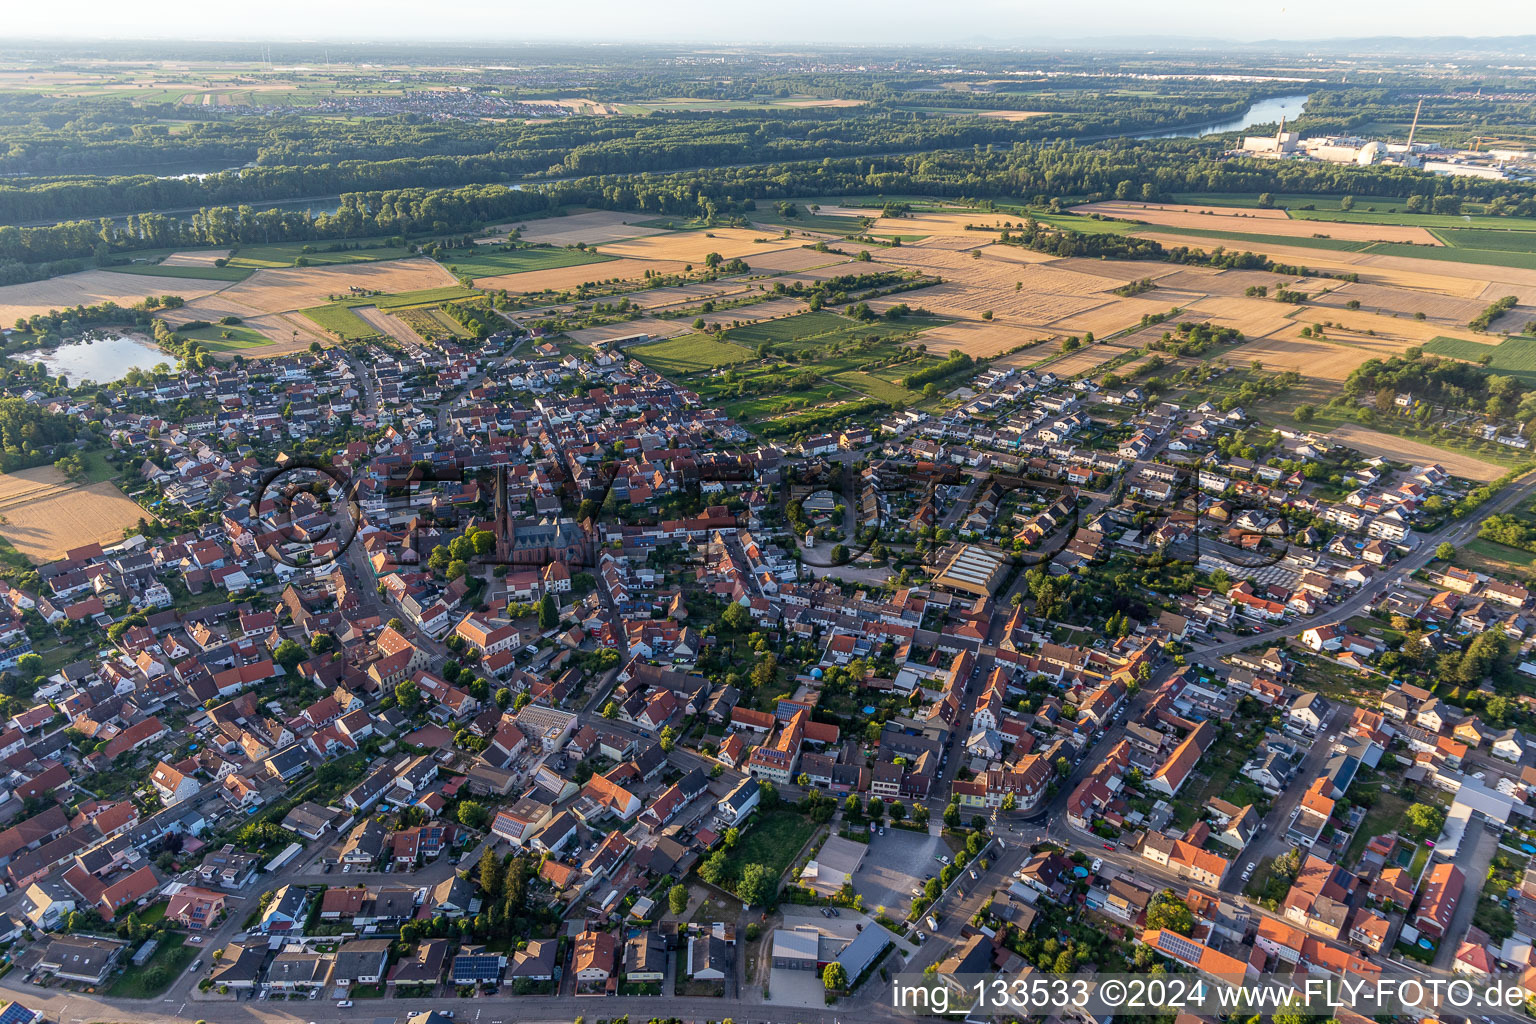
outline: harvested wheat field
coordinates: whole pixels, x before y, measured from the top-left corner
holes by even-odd
[[[1123,202],[1104,202],[1075,207],[1075,213],[1096,213],[1109,218],[1135,220],[1158,226],[1229,231],[1264,235],[1306,238],[1320,236],[1351,241],[1378,241],[1403,242],[1440,246],[1444,243],[1425,228],[1412,226],[1309,220],[1291,220],[1281,211],[1217,207],[1177,206]]]
[[[784,239],[768,237],[762,232],[739,228],[717,228],[709,231],[703,230],[671,232],[602,245],[599,250],[604,254],[637,259],[681,261],[701,265],[708,253],[717,253],[726,259],[744,257],[750,265],[753,254],[785,249]]]
[[[1357,266],[1363,277],[1470,297],[1478,297],[1489,282],[1523,285],[1536,285],[1536,270],[1515,267],[1464,263],[1388,255],[1365,254]]]
[[[1527,325],[1536,323],[1536,305],[1529,303],[1521,303],[1495,319],[1491,324],[1489,330],[1494,333],[1501,333],[1518,334],[1524,331]]]
[[[217,249],[213,250],[198,250],[173,253],[162,260],[160,265],[167,266],[192,267],[213,267],[218,259],[227,259],[231,253],[231,249]]]
[[[991,236],[983,232],[969,232],[963,235],[931,235],[919,241],[907,243],[905,248],[914,249],[934,249],[970,253],[970,251],[995,244]]]
[[[790,271],[784,277],[785,283],[818,281],[849,274],[865,274],[912,269],[925,270],[929,268],[919,265],[911,265],[877,261],[860,263],[855,266],[849,261],[824,266],[812,267]]]
[[[1384,359],[1401,354],[1415,344],[1399,338],[1370,337],[1354,334],[1335,333],[1331,338],[1319,339],[1300,337],[1301,324],[1291,323],[1265,336],[1225,350],[1218,358],[1232,365],[1245,366],[1253,360],[1259,360],[1267,370],[1293,370],[1308,378],[1334,382],[1343,382],[1352,371],[1370,359]]]
[[[593,345],[605,343],[614,339],[631,337],[638,334],[644,334],[653,339],[669,338],[692,329],[682,320],[669,321],[643,317],[632,321],[584,328],[568,331],[566,335],[573,343]]]
[[[0,286],[0,323],[10,326],[16,319],[82,305],[89,306],[109,302],[128,307],[143,301],[147,296],[176,295],[188,299],[206,295],[226,283],[92,270],[29,283]]]
[[[1061,257],[1018,246],[990,243],[980,250],[984,259],[995,259],[1005,262],[1024,264],[1050,263],[1063,260]]]
[[[921,212],[899,217],[881,217],[868,229],[870,233],[880,235],[926,235],[973,236],[989,242],[995,241],[992,235],[1000,233],[1005,222],[1020,223],[1024,217],[1017,215],[980,211],[959,211],[955,212]],[[985,230],[970,230],[978,227]]]
[[[113,483],[106,481],[8,504],[4,510],[4,522],[0,524],[0,534],[24,555],[37,564],[55,560],[68,550],[95,542],[108,543],[120,540],[125,530],[147,516],[144,510],[126,497]]]
[[[1080,347],[1038,367],[1039,372],[1050,372],[1059,377],[1074,377],[1088,373],[1098,366],[1124,353],[1127,349],[1113,345],[1102,345],[1095,344]],[[1059,343],[1049,343],[1041,348],[1032,350],[1038,360],[1054,349],[1059,349]]]
[[[1094,259],[1067,257],[1051,257],[1052,264],[1056,269],[1068,270],[1091,277],[1105,279],[1108,288],[1150,277],[1158,281],[1178,274],[1181,269],[1204,269],[1200,268],[1180,268],[1174,265],[1149,261]]]
[[[667,233],[666,228],[640,226],[638,222],[654,219],[653,215],[610,211],[591,211],[575,214],[538,219],[498,226],[495,230],[499,236],[481,240],[487,242],[504,241],[512,228],[521,228],[521,240],[563,246],[583,242],[591,244],[610,242]]]
[[[994,322],[958,321],[953,323],[936,327],[917,335],[908,344],[925,344],[929,353],[944,354],[957,350],[977,358],[988,357],[1041,337],[1039,332]],[[1039,348],[1027,350],[1032,353],[1026,361],[1031,362],[1042,358],[1047,350]]]
[[[807,248],[798,247],[754,254],[749,261],[750,268],[757,272],[794,272],[808,269],[841,265],[851,262],[851,258],[836,253],[820,252]]]
[[[1439,448],[1409,439],[1369,429],[1353,424],[1344,424],[1335,428],[1327,435],[1331,440],[1355,449],[1368,456],[1378,456],[1401,461],[1410,461],[1420,464],[1437,463],[1453,476],[1480,481],[1495,480],[1505,472],[1501,467],[1464,454]]]
[[[684,263],[661,260],[621,259],[568,267],[538,270],[479,278],[474,283],[477,288],[523,293],[535,293],[548,290],[559,291],[575,288],[583,284],[604,282],[612,280],[633,280],[643,278],[647,270],[662,275],[682,272]]]
[[[1296,312],[1297,307],[1263,299],[1224,295],[1207,295],[1184,307],[1184,312],[1176,320],[1207,321],[1221,326],[1234,328],[1242,332],[1245,337],[1260,337],[1289,325],[1310,319],[1308,315],[1299,314],[1294,322],[1291,315]]]
[[[1362,311],[1412,319],[1416,313],[1423,312],[1428,320],[1460,326],[1465,325],[1481,313],[1487,304],[1484,300],[1426,292],[1414,289],[1360,282],[1343,284],[1325,295],[1316,295],[1309,301],[1312,305],[1341,309],[1350,301],[1358,301]]]
[[[1522,306],[1529,306],[1536,305],[1536,284],[1514,284],[1501,281],[1494,281],[1486,286],[1478,297],[1484,306],[1505,296],[1512,295],[1516,296]]]
[[[1116,297],[1111,301],[1096,307],[1058,319],[1050,324],[1051,330],[1063,334],[1080,334],[1091,332],[1100,338],[1137,326],[1143,315],[1166,313],[1170,307],[1171,302],[1138,296],[1130,298]]]
[[[268,269],[259,271],[244,281],[230,286],[220,292],[220,300],[235,302],[262,312],[282,312],[325,304],[333,294],[346,295],[351,287],[386,293],[402,292],[456,285],[458,280],[435,261],[423,258],[359,263],[321,267]]]
[[[43,466],[0,475],[0,514],[12,506],[40,498],[73,487],[60,471],[50,466]]]
[[[973,112],[980,116],[986,118],[998,119],[1013,122],[1022,121],[1041,116],[1046,116],[1046,112],[995,109]]]

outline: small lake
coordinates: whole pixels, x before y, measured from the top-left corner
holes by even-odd
[[[1253,104],[1243,115],[1231,120],[1200,126],[1192,126],[1174,130],[1135,135],[1135,139],[1193,138],[1242,130],[1251,126],[1278,123],[1282,117],[1292,122],[1302,113],[1302,109],[1308,98],[1308,93],[1265,99]]]
[[[45,354],[42,350],[16,354],[15,359],[28,362],[41,362],[53,377],[65,375],[73,386],[87,380],[102,384],[118,380],[136,367],[148,373],[157,364],[165,363],[175,366],[176,359],[151,343],[140,339],[115,335],[65,344]]]

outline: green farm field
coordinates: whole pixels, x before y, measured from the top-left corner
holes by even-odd
[[[1275,208],[1283,208],[1291,219],[1326,220],[1355,223],[1391,224],[1432,228],[1465,228],[1484,227],[1514,230],[1536,230],[1536,218],[1484,216],[1476,204],[1464,204],[1465,214],[1414,213],[1406,210],[1406,198],[1357,196],[1352,209],[1347,211],[1340,209],[1341,195],[1277,194],[1273,196]],[[1173,201],[1182,204],[1258,208],[1258,194],[1240,194],[1180,193],[1173,196]],[[1300,208],[1309,205],[1315,207],[1309,211]]]
[[[302,314],[324,330],[348,339],[367,339],[381,337],[380,332],[357,316],[348,305],[339,302],[301,310]]]
[[[413,254],[406,248],[386,245],[387,240],[373,240],[363,239],[354,244],[373,247],[323,252],[324,243],[299,242],[243,246],[229,257],[229,267],[251,270],[294,266],[296,260],[302,257],[312,266],[321,266],[408,258]]]
[[[1536,338],[1525,336],[1511,336],[1499,342],[1485,345],[1460,339],[1436,337],[1423,346],[1426,352],[1477,362],[1488,359],[1487,366],[1495,373],[1508,374],[1520,377],[1528,386],[1536,382]]]
[[[253,269],[234,266],[217,267],[211,266],[169,266],[161,264],[130,264],[114,266],[105,266],[100,269],[118,273],[155,277],[232,282],[243,281],[253,273]]]
[[[371,296],[348,297],[335,304],[347,307],[375,306],[383,310],[395,310],[419,306],[429,306],[444,302],[483,297],[484,293],[458,285],[447,286]]]
[[[755,358],[753,352],[738,345],[718,341],[701,334],[689,334],[632,348],[627,353],[658,372],[671,375],[688,374],[751,361]]]
[[[607,261],[613,257],[574,248],[534,247],[503,250],[493,246],[477,246],[473,251],[461,249],[454,250],[444,255],[439,262],[456,276],[474,278],[495,276],[529,271],[553,269]]]

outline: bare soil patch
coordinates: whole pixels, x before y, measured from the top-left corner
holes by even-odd
[[[1429,321],[1463,326],[1481,313],[1486,303],[1480,300],[1395,286],[1360,282],[1344,284],[1326,295],[1316,295],[1310,304],[1342,310],[1350,301],[1358,301],[1364,311],[1412,319],[1415,313],[1423,312]]]
[[[1344,424],[1333,429],[1328,435],[1332,439],[1353,448],[1369,456],[1381,456],[1398,460],[1409,460],[1421,464],[1432,462],[1439,464],[1454,476],[1481,481],[1495,480],[1505,472],[1501,467],[1477,459],[1471,456],[1431,446],[1420,442],[1373,430],[1354,424]]]

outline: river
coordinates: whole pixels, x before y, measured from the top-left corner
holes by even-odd
[[[1143,140],[1170,138],[1194,138],[1243,130],[1251,126],[1277,123],[1283,118],[1293,121],[1299,116],[1308,98],[1307,93],[1265,99],[1255,103],[1242,115],[1235,119],[1199,126],[1190,126],[1173,130],[1134,135],[1134,139]]]
[[[87,380],[102,384],[118,380],[136,367],[148,373],[157,364],[174,364],[175,360],[170,355],[146,340],[115,334],[60,345],[50,352],[42,349],[16,354],[13,358],[25,362],[41,362],[53,377],[64,375],[73,386]]]

